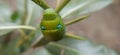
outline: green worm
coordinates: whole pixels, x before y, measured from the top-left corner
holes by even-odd
[[[41,46],[45,45],[52,41],[57,41],[63,39],[65,37],[67,37],[80,40],[84,40],[86,39],[79,36],[74,35],[69,33],[65,33],[65,26],[67,26],[79,21],[87,18],[88,16],[89,15],[85,16],[76,18],[78,19],[71,20],[71,21],[64,24],[60,15],[59,16],[59,12],[71,1],[69,0],[64,0],[61,4],[60,3],[58,7],[56,7],[56,9],[51,8],[44,0],[31,0],[40,6],[44,9],[43,17],[40,24],[40,28],[43,35],[43,37],[41,38],[38,39],[40,40],[36,40],[33,44],[32,46],[34,47]]]
[[[65,36],[65,26],[63,22],[62,21],[61,17],[54,9],[50,8],[49,8],[45,10],[43,14],[43,17],[40,24],[40,28],[44,37],[47,41],[57,41],[61,39]]]
[[[65,33],[65,26],[72,24],[76,22],[87,18],[88,16],[89,15],[85,16],[84,16],[78,19],[72,20],[72,21],[65,24],[63,22],[61,16],[57,13],[59,12],[55,12],[57,11],[51,8],[47,8],[47,10],[46,8],[43,14],[43,17],[40,24],[40,28],[42,33],[44,37],[42,38],[32,46],[34,47],[41,46],[45,45],[50,42],[53,41],[58,41],[65,37],[69,37],[75,39],[83,40],[86,39],[79,36],[74,35],[67,33]]]

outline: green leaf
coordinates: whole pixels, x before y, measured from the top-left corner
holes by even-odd
[[[46,47],[49,51],[55,55],[59,55],[62,53],[60,52],[64,50],[63,54],[66,55],[119,55],[117,53],[110,49],[102,45],[99,45],[87,40],[77,40],[68,38],[64,38],[64,39],[57,42],[53,42],[49,43]]]
[[[70,18],[74,17],[85,14],[91,14],[89,13],[94,12],[102,9],[112,3],[112,0],[71,0],[70,3],[69,3],[64,7],[60,13],[60,14],[62,17],[63,18]]]

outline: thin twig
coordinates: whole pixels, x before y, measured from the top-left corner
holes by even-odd
[[[20,29],[18,30],[21,34],[21,36],[18,40],[17,45],[16,43],[16,48],[19,48],[29,37],[25,34],[24,30]]]
[[[63,2],[59,5],[56,7],[56,12],[58,13],[71,1],[69,0],[63,0]]]
[[[24,39],[27,39],[28,38],[25,33],[24,30],[20,29],[18,29],[18,30]]]
[[[67,37],[80,40],[84,40],[86,39],[80,36],[75,35],[68,33],[65,34],[66,36]]]
[[[25,41],[30,39],[35,32],[36,31],[32,31],[29,35],[26,35],[24,31],[20,29],[18,31],[20,32],[22,36],[21,37],[16,45],[16,48],[20,47]]]
[[[21,22],[23,26],[24,25],[25,25],[27,19],[28,13],[28,0],[24,0],[24,14]]]
[[[57,0],[56,4],[56,8],[60,6],[58,5],[60,5],[62,1],[61,0]]]
[[[36,30],[36,28],[31,26],[0,26],[0,30],[4,30],[17,29],[27,29],[32,30]]]
[[[18,41],[15,47],[18,48],[23,44],[25,40],[23,39],[25,38],[20,37],[22,38],[18,39]]]
[[[26,23],[24,24],[29,25],[31,20],[32,20],[33,12],[35,11],[32,11],[36,8],[35,7],[31,6],[32,7],[28,13],[29,13],[27,19],[26,18]]]
[[[67,26],[73,24],[77,22],[85,19],[88,18],[89,15],[85,15],[87,16],[81,16],[83,17],[76,18],[64,24]]]
[[[50,8],[50,6],[43,0],[31,0],[40,6],[44,9]]]

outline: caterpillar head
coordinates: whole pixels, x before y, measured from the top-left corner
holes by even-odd
[[[43,15],[43,19],[41,21],[40,27],[45,38],[51,41],[51,40],[54,41],[58,40],[62,38],[63,38],[63,37],[65,33],[65,27],[59,14],[53,9],[49,8],[50,9],[46,9]]]

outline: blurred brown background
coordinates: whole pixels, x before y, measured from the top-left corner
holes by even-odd
[[[77,23],[70,26],[68,26],[67,31],[71,33],[73,33],[77,35],[83,36],[93,41],[98,43],[103,44],[114,49],[118,52],[120,53],[120,24],[119,26],[120,22],[120,0],[114,0],[113,4],[110,5],[104,9],[91,14],[90,18],[87,19]],[[50,5],[55,6],[55,4],[54,0],[47,0]],[[15,0],[11,1],[13,0],[9,0],[8,1],[12,2]],[[14,5],[14,3],[11,3],[11,5]]]
[[[89,16],[91,17],[87,19],[74,24],[70,26],[68,26],[67,30],[69,33],[73,33],[77,35],[83,36],[91,40],[100,44],[102,44],[114,49],[118,52],[120,53],[120,0],[113,0],[113,3],[107,7],[101,10],[94,13],[91,14],[93,15]],[[50,5],[55,6],[55,4],[54,0],[47,0]]]
[[[109,47],[113,48],[114,49],[120,53],[120,0],[114,0],[113,4],[110,5],[104,9],[96,12],[91,15],[91,17],[85,20],[84,20],[72,25],[73,26],[69,26],[67,30],[72,33],[83,36],[87,37],[89,39],[94,41],[95,42],[106,45]]]

